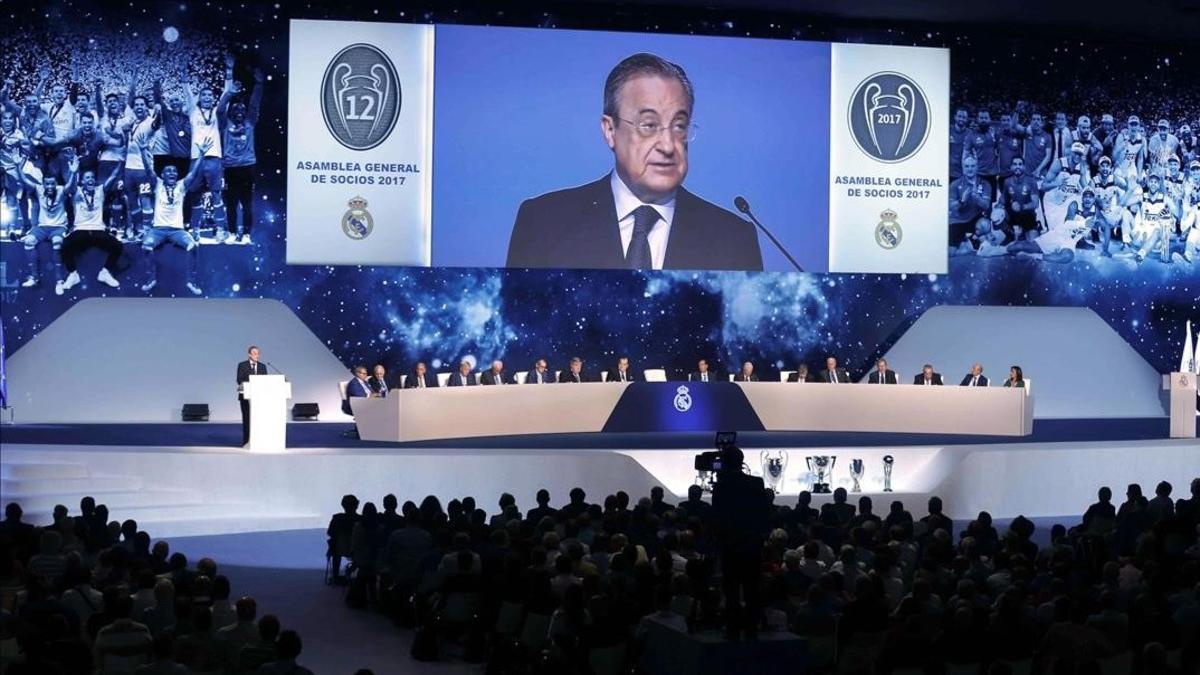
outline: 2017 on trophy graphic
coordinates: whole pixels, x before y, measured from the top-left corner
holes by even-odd
[[[930,129],[930,115],[928,101],[919,84],[908,76],[895,72],[880,72],[867,77],[855,89],[849,104],[848,123],[852,136],[860,150],[877,161],[888,163],[901,162],[915,155],[924,144]]]

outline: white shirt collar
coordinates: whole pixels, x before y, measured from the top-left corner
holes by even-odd
[[[661,203],[649,203],[639,200],[614,170],[610,175],[610,184],[612,189],[622,244],[622,252],[626,255],[633,233],[634,221],[633,212],[642,205],[649,205],[657,211],[661,219],[654,224],[648,236],[651,251],[652,267],[656,269],[663,269],[668,241],[676,204],[676,198],[674,193],[669,199]]]

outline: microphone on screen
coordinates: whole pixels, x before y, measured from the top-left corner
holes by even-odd
[[[265,364],[271,369],[275,370],[275,372],[281,375],[285,374],[278,368],[271,363],[266,361],[263,361],[264,365]]]
[[[738,211],[746,215],[770,240],[795,268],[799,272],[804,272],[803,269],[781,243],[776,238],[755,216],[752,212],[748,202],[743,196],[739,195],[734,198],[734,205]]]

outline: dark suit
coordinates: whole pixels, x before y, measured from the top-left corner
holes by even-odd
[[[549,193],[524,201],[518,211],[510,239],[506,266],[520,268],[598,268],[621,269],[626,268],[610,174],[592,183]],[[663,265],[664,269],[762,270],[763,266],[755,226],[730,212],[700,198],[681,187],[676,191],[675,206]]]
[[[508,376],[503,372],[498,374],[489,369],[490,370],[484,372],[481,377],[481,385],[496,385],[507,384],[510,382]]]
[[[267,374],[266,366],[261,361],[254,363],[247,359],[238,364],[236,372],[236,381],[238,385],[238,398],[241,410],[242,424],[242,445],[246,445],[249,441],[250,431],[250,401],[245,399],[242,394],[241,385],[247,383],[251,375],[262,375]]]
[[[342,409],[345,414],[349,415],[353,414],[349,399],[355,397],[369,397],[371,392],[369,385],[364,383],[356,378],[352,378],[347,384],[347,397],[342,403]]]
[[[386,396],[388,390],[395,388],[387,383],[385,379],[378,378],[372,375],[368,378],[367,382],[371,392],[382,396]]]
[[[547,369],[542,375],[542,384],[551,383],[556,383],[555,373],[551,370]],[[531,369],[527,375],[525,383],[528,384],[538,384],[536,369]]]
[[[592,381],[590,377],[582,370],[577,375],[573,373],[569,369],[563,371],[559,374],[558,381],[560,383],[583,383]]]
[[[985,387],[989,386],[989,381],[987,377],[983,375],[980,375],[977,384],[974,386],[981,386]],[[960,386],[971,386],[973,375],[968,373],[960,383]]]
[[[931,377],[931,384],[939,386],[943,385],[942,374],[934,372]],[[914,385],[925,385],[925,378],[923,372],[914,377]]]
[[[434,388],[438,386],[436,374],[427,371],[424,375],[425,387],[428,388]],[[419,379],[415,372],[409,374],[405,381],[404,388],[407,389],[418,388]]]
[[[838,367],[840,368],[836,368],[837,379],[838,383],[851,383],[850,375],[846,369]],[[834,381],[829,370],[827,369],[820,372],[820,382],[830,383]]]
[[[708,377],[708,382],[718,381],[719,378],[715,372],[710,370],[706,374]],[[701,373],[697,372],[690,373],[690,380],[693,381],[698,382],[702,381],[701,377]]]
[[[459,372],[455,372],[450,375],[447,382],[447,386],[453,387],[462,386],[475,386],[476,384],[475,379],[472,373],[468,373],[465,377]]]
[[[736,373],[733,379],[736,382],[759,381],[757,374],[752,374],[748,376],[741,372]]]
[[[621,379],[621,374],[618,370],[608,371],[606,382],[632,382],[636,379],[631,368],[625,371],[624,375],[624,379]]]
[[[898,380],[895,371],[887,369],[884,374],[884,384],[898,384]],[[868,382],[870,384],[880,384],[880,373],[877,368],[869,373]]]
[[[800,382],[800,372],[793,372],[788,375],[787,382],[794,383]],[[809,382],[813,381],[811,375],[806,375],[804,381]]]

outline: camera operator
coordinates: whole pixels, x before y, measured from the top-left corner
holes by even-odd
[[[756,639],[761,609],[759,589],[762,550],[767,531],[770,505],[762,479],[743,473],[743,453],[735,446],[721,448],[720,459],[721,465],[717,470],[717,479],[712,491],[712,508],[714,531],[720,556],[726,609],[726,638],[737,641],[740,632],[748,639]]]

